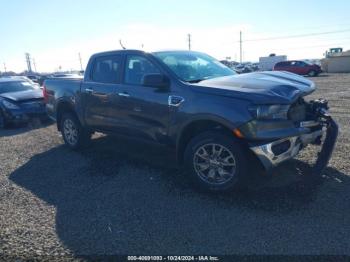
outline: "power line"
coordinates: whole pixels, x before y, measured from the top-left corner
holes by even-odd
[[[343,30],[331,31],[315,33],[302,34],[285,36],[271,37],[267,38],[253,39],[244,40],[243,42],[263,41],[274,40],[282,39],[297,38],[315,36],[320,35],[333,34],[346,32],[350,32],[350,29],[347,29]],[[240,42],[239,40],[238,42]]]
[[[282,29],[285,31],[294,31],[298,32],[313,29],[318,29],[322,28],[323,29],[333,27],[342,27],[346,26],[346,27],[350,26],[350,23],[343,23],[339,24],[325,24],[316,26],[304,27],[306,26],[300,27],[282,27],[284,28],[276,27],[272,29],[276,29],[280,30]],[[261,33],[266,33],[266,31],[253,31],[252,33],[258,34]],[[270,31],[272,33],[277,31]]]

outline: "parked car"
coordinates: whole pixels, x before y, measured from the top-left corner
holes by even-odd
[[[7,77],[10,78],[19,80],[23,80],[30,83],[32,85],[37,86],[35,87],[40,88],[40,85],[29,78],[25,76],[11,76]]]
[[[43,99],[43,93],[37,85],[34,85],[27,81],[20,78],[0,78],[0,127],[4,127],[11,123],[17,124],[27,122],[31,118],[35,117],[40,118],[43,120],[47,118],[46,108]]]
[[[33,81],[33,82],[38,83],[39,83],[40,76],[38,75],[27,75],[26,77]]]
[[[319,65],[308,63],[310,62],[302,61],[284,61],[276,64],[275,65],[273,69],[275,71],[286,71],[301,75],[316,76],[322,72],[321,68]]]
[[[76,78],[83,77],[77,74],[65,73],[56,73],[54,74],[50,77],[55,78]]]
[[[90,59],[83,79],[47,79],[44,84],[44,95],[49,115],[57,121],[57,126],[67,146],[73,149],[77,149],[87,144],[93,132],[97,131],[128,136],[139,141],[143,140],[171,148],[179,165],[184,166],[195,183],[202,188],[215,191],[228,190],[236,187],[249,176],[249,166],[261,165],[268,170],[298,154],[300,150],[310,143],[320,143],[324,133],[322,129],[327,129],[326,140],[319,155],[316,173],[326,166],[331,154],[337,135],[336,124],[326,112],[327,105],[325,101],[307,101],[303,98],[315,90],[315,83],[303,77],[284,72],[257,72],[239,75],[213,58],[203,53],[191,51],[168,51],[148,53],[136,50],[120,50],[95,54]]]

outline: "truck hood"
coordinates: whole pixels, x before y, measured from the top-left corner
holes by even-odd
[[[31,90],[15,92],[11,92],[0,94],[0,97],[5,98],[9,100],[11,100],[15,102],[22,102],[28,100],[33,100],[42,99],[43,97],[42,91],[39,89],[37,90]]]
[[[315,90],[315,84],[311,81],[301,76],[287,72],[275,71],[268,71],[264,72],[257,72],[245,74],[221,77],[201,81],[201,82],[191,85],[198,91],[214,95],[220,95],[233,97],[241,99],[245,99],[257,104],[291,104],[300,97],[304,96],[311,93]]]

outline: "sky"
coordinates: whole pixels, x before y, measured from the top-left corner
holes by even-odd
[[[271,1],[245,0],[128,0],[62,0],[58,1],[46,0],[10,0],[0,0],[0,71],[4,72],[4,63],[8,71],[20,72],[27,69],[25,58],[25,53],[29,52],[38,72],[50,72],[60,70],[80,70],[79,52],[81,56],[84,69],[91,54],[102,51],[120,49],[119,39],[128,48],[149,51],[165,49],[188,49],[188,34],[191,34],[191,49],[207,53],[218,59],[230,58],[239,62],[239,32],[242,31],[243,61],[258,61],[260,57],[274,53],[278,55],[287,55],[288,59],[303,59],[322,58],[326,50],[332,47],[342,47],[346,50],[350,49],[350,1],[346,0],[323,1],[317,0],[288,0]]]

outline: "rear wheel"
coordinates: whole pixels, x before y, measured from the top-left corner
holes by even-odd
[[[86,146],[90,140],[91,136],[91,133],[84,129],[75,115],[71,113],[66,113],[62,116],[60,128],[63,138],[66,144],[67,145],[71,148],[75,150],[80,148]]]
[[[231,190],[237,187],[246,175],[247,171],[246,166],[247,157],[244,150],[242,148],[233,138],[215,131],[210,131],[201,134],[192,139],[185,150],[185,162],[186,168],[193,181],[198,187],[207,191],[224,191]]]

